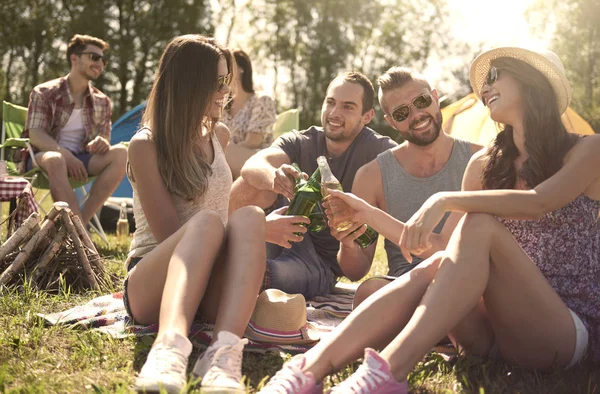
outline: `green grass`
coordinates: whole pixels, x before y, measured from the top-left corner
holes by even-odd
[[[5,291],[0,294],[0,392],[13,393],[130,393],[132,389],[136,372],[141,368],[154,338],[130,338],[118,340],[91,330],[79,331],[60,326],[46,327],[36,314],[54,312],[84,303],[100,294],[74,294],[64,287],[58,295],[35,291],[26,284],[20,289]],[[420,362],[409,378],[413,393],[565,393],[600,394],[600,365],[586,364],[568,371],[531,372],[496,361],[484,361],[461,357],[454,363],[447,363],[436,353]],[[248,393],[252,391],[280,368],[284,360],[276,355],[245,354],[242,370],[247,377]],[[97,237],[95,240],[110,272],[120,279],[125,274],[123,264],[130,240],[109,235],[109,245],[104,245]],[[385,253],[380,241],[371,275],[386,273]],[[354,364],[324,381],[327,387],[349,375],[358,364]],[[115,281],[113,290],[120,290],[120,280]],[[190,363],[191,369],[198,354],[194,354]],[[192,387],[191,392],[199,392]]]

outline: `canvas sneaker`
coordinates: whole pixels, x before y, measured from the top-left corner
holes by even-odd
[[[202,379],[201,384],[201,393],[222,394],[229,394],[246,393],[245,387],[242,383],[242,375],[241,370],[244,345],[248,343],[248,339],[242,339],[230,332],[226,331],[222,331],[218,333],[217,340],[210,346],[206,350],[198,360],[195,365],[194,370],[194,374]]]
[[[322,394],[323,390],[321,384],[317,385],[311,372],[303,372],[302,369],[306,362],[305,356],[301,354],[294,357],[288,362],[269,380],[267,384],[258,394]]]
[[[176,333],[165,333],[160,340],[160,342],[155,344],[148,354],[147,359],[136,380],[135,387],[138,392],[160,392],[161,389],[165,390],[170,394],[178,394],[186,384],[186,371],[188,362],[188,358],[192,350],[192,345],[188,338]]]
[[[390,372],[390,368],[388,362],[382,358],[374,349],[366,348],[363,364],[347,379],[343,382],[335,387],[329,392],[332,394],[369,394],[373,393],[382,394],[409,394],[407,381],[397,382]]]

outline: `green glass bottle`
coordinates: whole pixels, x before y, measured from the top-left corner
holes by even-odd
[[[293,163],[291,164],[300,174],[300,175],[296,180],[295,178],[294,189],[294,193],[295,193],[307,182],[302,175],[302,171],[297,163]]]
[[[304,216],[308,218],[313,210],[316,204],[320,202],[322,198],[321,193],[321,175],[318,167],[308,180],[296,190],[285,215],[297,215]]]
[[[378,239],[378,234],[375,230],[368,226],[366,230],[362,235],[357,238],[356,238],[354,242],[358,244],[362,249],[366,248]],[[357,231],[359,230],[357,229],[350,234],[352,234]]]
[[[307,229],[312,232],[318,232],[322,231],[328,227],[324,212],[320,202],[315,205],[309,217],[311,221]]]

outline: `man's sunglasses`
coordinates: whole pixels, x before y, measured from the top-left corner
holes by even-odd
[[[222,91],[225,85],[229,85],[231,81],[232,75],[231,73],[226,74],[228,75],[220,76],[218,78],[218,87],[217,91]]]
[[[101,60],[104,66],[106,67],[108,63],[108,61],[104,56],[94,52],[82,52],[78,54],[81,55],[88,55],[89,59],[93,62],[97,62],[97,61]]]
[[[499,76],[500,73],[498,69],[497,68],[492,66],[489,71],[486,78],[486,83],[488,86],[492,86],[497,80]]]
[[[423,109],[427,108],[431,105],[433,100],[431,94],[424,93],[417,97],[409,104],[405,104],[400,106],[396,108],[392,111],[392,118],[397,122],[402,122],[407,119],[410,113],[410,105],[411,105],[418,109]]]

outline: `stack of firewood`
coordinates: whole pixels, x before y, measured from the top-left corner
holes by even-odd
[[[62,286],[69,286],[74,290],[99,289],[106,281],[106,273],[101,259],[87,232],[78,216],[74,215],[65,202],[56,202],[51,210],[40,224],[40,214],[34,212],[12,235],[0,248],[0,287],[23,284],[23,280],[30,279],[38,289],[51,290],[57,290]]]

